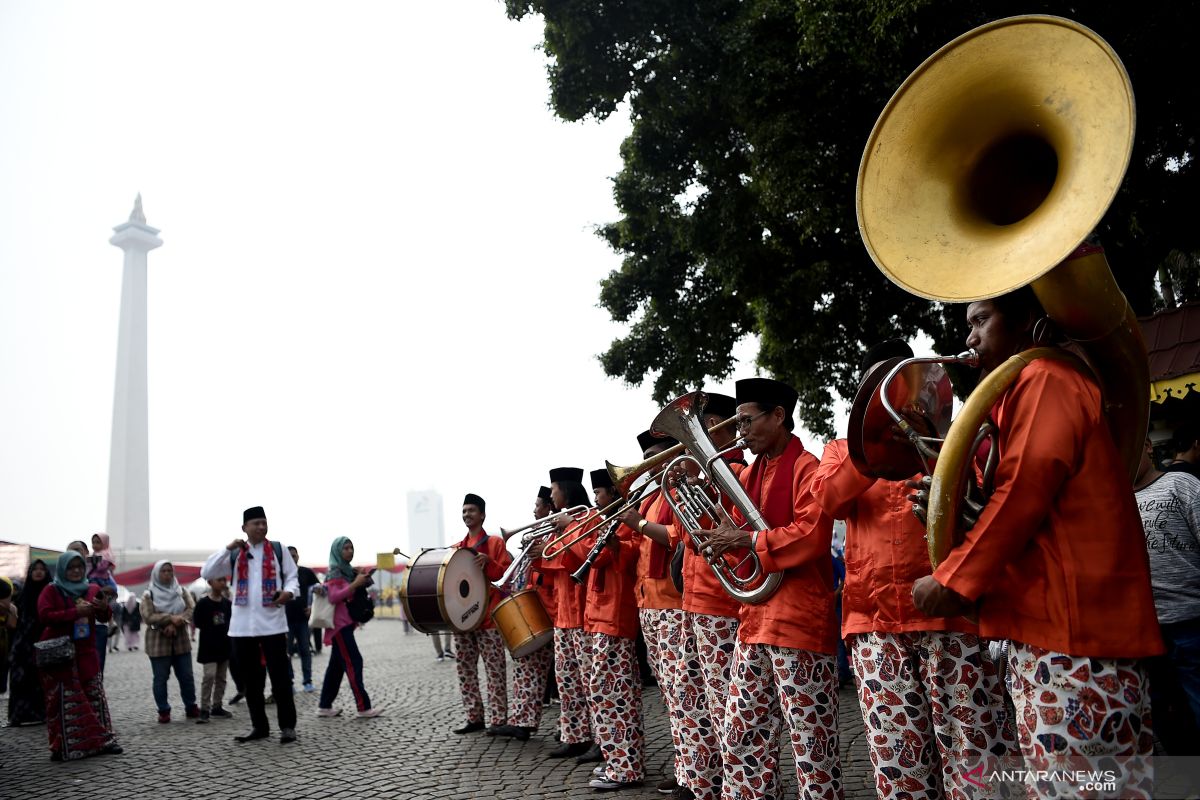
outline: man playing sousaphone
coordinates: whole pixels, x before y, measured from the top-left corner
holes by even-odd
[[[991,414],[999,427],[999,458],[994,492],[974,525],[931,575],[916,581],[912,595],[918,610],[937,618],[968,612],[978,600],[979,628],[983,637],[1011,640],[1007,664],[1021,750],[1028,770],[1117,769],[1117,797],[1150,797],[1152,792],[1150,706],[1142,659],[1162,652],[1140,520],[1125,468],[1106,423],[1100,388],[1079,361],[1045,356],[1029,363],[1000,397]],[[967,305],[968,346],[977,350],[984,377],[1011,356],[1032,347],[1045,314],[1029,287]],[[1079,784],[1064,782],[1038,783],[1035,791],[1046,796],[1071,796]],[[919,506],[929,500],[923,489],[913,498]]]
[[[492,604],[484,618],[484,623],[474,631],[454,634],[459,685],[467,715],[467,724],[453,731],[458,735],[484,729],[484,709],[478,681],[477,662],[482,655],[487,677],[489,731],[507,724],[507,688],[506,649],[490,613],[501,599],[497,593],[492,593]],[[489,582],[499,581],[512,559],[501,537],[487,535],[483,528],[486,507],[484,499],[469,492],[463,500],[462,518],[468,534],[453,547],[473,551],[477,562]]]
[[[753,548],[765,573],[783,573],[780,589],[759,604],[741,604],[722,745],[725,797],[761,798],[778,796],[778,743],[780,713],[787,720],[802,797],[840,798],[842,794],[837,722],[836,622],[834,618],[831,555],[832,519],[819,508],[810,491],[819,462],[792,432],[797,393],[791,386],[770,379],[754,378],[736,382],[737,428],[757,460],[737,478],[770,527],[753,533],[724,523],[712,530],[693,533],[717,557],[735,548]]]
[[[1011,728],[1003,727],[1003,686],[975,624],[960,616],[929,618],[915,609],[911,594],[913,582],[931,572],[924,527],[910,511],[906,483],[865,475],[856,468],[846,439],[836,439],[827,445],[811,489],[819,504],[834,518],[846,520],[846,574],[842,604],[842,635],[847,642],[879,797],[910,795],[983,798],[996,796],[996,787],[982,791],[969,772],[983,756],[1002,756],[1011,748]],[[864,380],[875,369],[885,370],[898,358],[913,358],[913,352],[903,340],[889,340],[869,348],[859,371]]]

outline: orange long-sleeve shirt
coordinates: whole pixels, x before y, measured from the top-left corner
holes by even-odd
[[[669,527],[669,534],[673,544],[683,541],[684,545],[683,568],[684,591],[682,607],[686,611],[698,614],[734,618],[739,618],[741,603],[730,596],[724,589],[706,559],[699,555],[691,538],[674,517]],[[747,551],[737,551],[726,555],[726,561],[735,563]],[[735,476],[747,467],[744,463],[728,463]],[[711,528],[713,523],[705,516],[704,527]]]
[[[566,629],[581,628],[584,624],[584,611],[586,600],[586,585],[575,582],[570,576],[582,564],[582,557],[578,554],[579,546],[565,550],[551,559],[541,559],[539,568],[551,583],[555,603],[553,612],[547,605],[555,627]],[[589,509],[578,523],[593,527],[603,520],[595,509]],[[552,552],[558,553],[558,547],[553,547]],[[562,534],[555,534],[556,538]]]
[[[639,544],[636,571],[635,595],[638,608],[653,609],[682,609],[682,597],[670,577],[671,550],[655,542],[651,538],[622,525],[622,529]],[[657,492],[654,496],[643,501],[638,512],[649,522],[667,526],[673,521],[673,515],[661,492]],[[661,567],[661,575],[653,577],[654,567]]]
[[[979,630],[984,637],[1007,638],[1076,656],[1138,658],[1163,652],[1152,594],[1144,536],[1130,481],[1108,430],[1097,385],[1068,363],[1042,358],[1025,367],[995,408],[1000,454],[994,492],[974,527],[933,574],[939,583],[970,599],[982,598]]]
[[[598,632],[621,638],[636,638],[639,628],[636,600],[634,594],[639,546],[638,537],[629,535],[627,527],[620,525],[616,535],[617,545],[604,548],[593,564],[588,574],[586,600],[584,615],[584,630],[590,633]],[[590,549],[605,526],[599,525],[584,544],[585,552]]]
[[[932,572],[923,527],[911,512],[911,502],[906,498],[913,493],[899,481],[878,480],[860,473],[849,457],[846,439],[837,439],[826,446],[812,483],[813,496],[828,515],[847,522],[845,555],[846,571],[842,603],[842,636],[870,632],[896,633],[925,630],[976,632],[978,627],[963,618],[929,618],[917,610],[912,600],[912,585],[918,579]]]
[[[783,455],[765,462],[758,495],[750,484],[756,473],[754,466],[744,470],[737,477],[772,527],[758,535],[756,550],[765,573],[784,571],[782,585],[774,595],[760,605],[740,604],[738,640],[831,654],[835,653],[838,627],[834,609],[831,545],[832,520],[815,501],[810,489],[818,464],[816,457],[805,451],[799,439],[792,435]],[[783,494],[792,513],[785,518],[772,518],[771,505],[777,493]],[[790,474],[784,474],[776,468],[785,458],[794,460]]]
[[[488,560],[484,567],[484,574],[488,581],[493,583],[501,578],[513,559],[511,554],[507,551],[502,537],[488,535],[485,531],[481,531],[480,536],[472,537],[470,533],[462,540],[455,544],[455,548],[468,548],[488,556]],[[489,590],[489,607],[479,630],[495,629],[495,625],[491,613],[504,598],[499,591]]]

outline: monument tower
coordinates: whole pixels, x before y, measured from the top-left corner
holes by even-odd
[[[162,245],[158,230],[147,225],[139,193],[128,221],[115,227],[110,243],[124,250],[124,260],[114,398],[106,532],[112,537],[113,546],[122,550],[150,549],[148,457],[147,334],[147,274],[148,252]]]

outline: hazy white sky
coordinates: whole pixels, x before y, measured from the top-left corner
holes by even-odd
[[[218,548],[238,532],[244,506],[265,505],[274,537],[299,546],[304,561],[322,561],[334,536],[350,535],[362,554],[405,544],[405,491],[434,488],[444,495],[448,537],[459,534],[459,501],[470,490],[487,499],[489,529],[524,523],[549,466],[637,462],[636,436],[657,412],[648,387],[630,389],[604,376],[595,356],[623,331],[597,305],[598,283],[620,260],[592,231],[617,216],[610,193],[629,119],[622,113],[604,123],[566,124],[550,113],[539,20],[508,21],[498,0],[443,3],[361,2],[53,3],[29,0],[0,3],[0,477],[0,538],[56,547],[104,528],[122,254],[107,241],[141,191],[148,220],[166,244],[149,255],[149,375],[152,544],[158,548]],[[752,374],[753,342],[745,342],[739,376]]]

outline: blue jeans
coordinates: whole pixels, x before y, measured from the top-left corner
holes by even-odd
[[[1200,719],[1200,619],[1160,625],[1166,649],[1165,655],[1150,660],[1152,713],[1156,733],[1168,754],[1192,756],[1200,754],[1200,728],[1197,724]]]
[[[288,645],[289,656],[298,652],[301,661],[303,684],[312,684],[312,654],[310,644],[310,628],[305,620],[294,623],[289,622]]]
[[[159,713],[169,713],[171,709],[168,700],[167,686],[170,673],[173,668],[180,688],[180,694],[186,709],[196,705],[196,697],[192,666],[192,655],[190,651],[180,654],[150,658],[153,675],[153,696]]]

